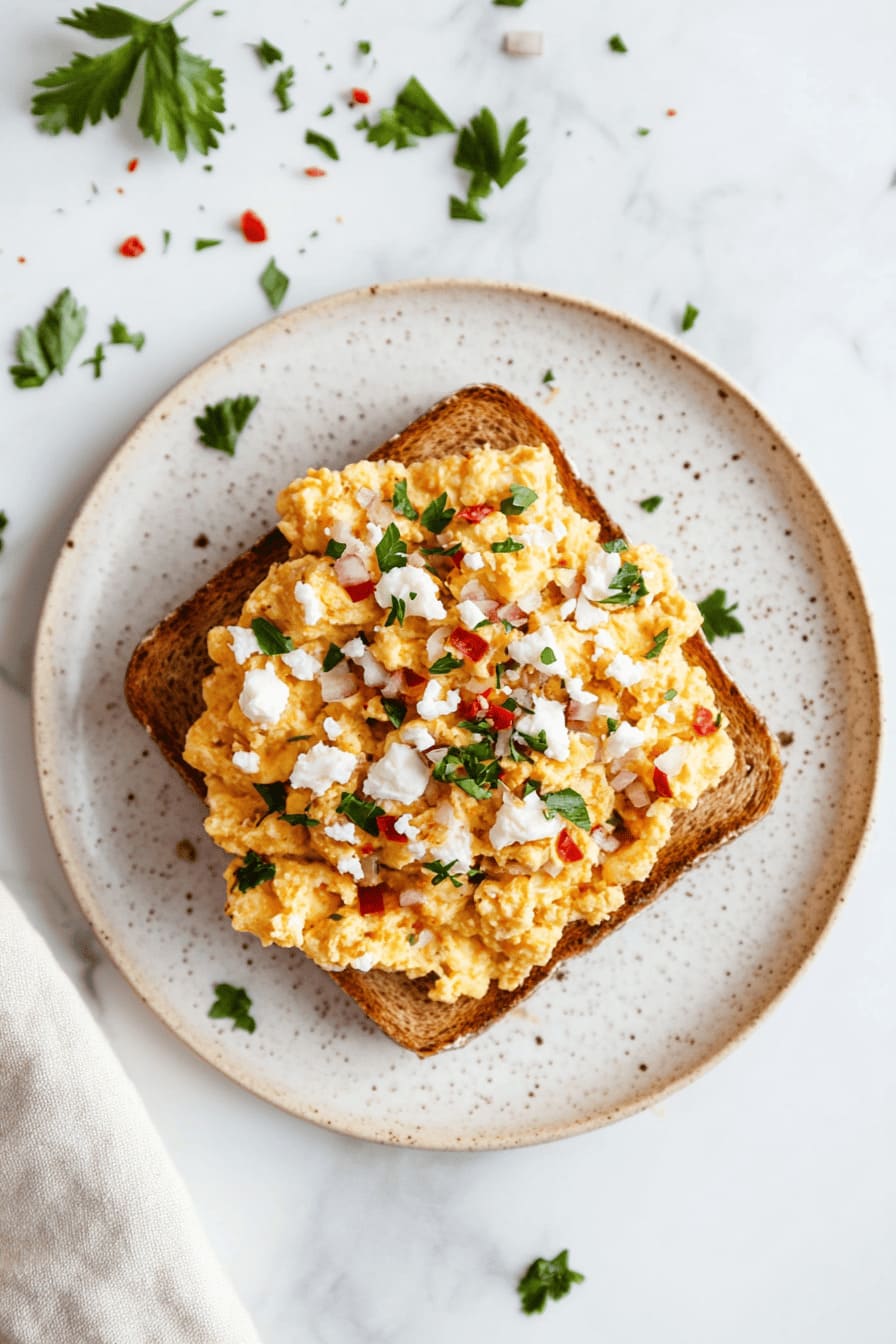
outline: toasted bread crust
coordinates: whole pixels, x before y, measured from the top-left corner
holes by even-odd
[[[742,695],[698,633],[684,645],[688,658],[703,665],[718,702],[728,718],[727,729],[735,748],[735,763],[716,787],[702,797],[693,811],[676,815],[671,836],[648,879],[625,887],[626,903],[602,924],[592,927],[580,921],[567,926],[548,964],[533,969],[522,985],[508,992],[492,984],[485,997],[444,1004],[428,999],[428,977],[415,981],[393,972],[346,970],[331,977],[385,1033],[399,1044],[424,1058],[484,1030],[534,990],[563,960],[587,950],[657,898],[681,873],[755,822],[769,810],[780,787],[782,767],[777,744],[760,715]],[[202,681],[214,668],[207,651],[207,632],[217,625],[237,623],[245,600],[273,565],[288,558],[289,545],[276,529],[235,559],[144,637],[129,660],[124,689],[130,709],[188,785],[203,799],[206,791],[201,774],[185,762],[182,755],[189,728],[203,711]],[[492,385],[473,385],[447,397],[371,454],[371,459],[410,462],[421,458],[473,453],[478,447],[511,448],[521,443],[545,442],[553,455],[567,500],[582,514],[597,521],[610,537],[622,534],[592,491],[575,473],[552,430],[528,407],[505,389]]]

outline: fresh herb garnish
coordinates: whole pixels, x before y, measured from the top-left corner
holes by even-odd
[[[169,229],[166,228],[162,230],[163,248],[162,247],[163,254],[167,253],[172,235]]]
[[[87,309],[78,305],[70,290],[65,288],[45,311],[36,328],[28,325],[20,331],[16,348],[18,363],[11,366],[9,371],[16,386],[22,388],[41,387],[53,371],[63,373],[72,354],[83,335],[86,327]]]
[[[265,816],[273,812],[283,813],[286,807],[287,793],[287,786],[283,781],[267,784],[254,784],[253,787],[263,800],[268,810]]]
[[[287,823],[292,826],[301,826],[308,828],[316,826],[320,824],[318,820],[309,816],[307,813],[289,814],[282,810],[279,814],[278,819]]]
[[[627,541],[623,538],[616,538],[610,541],[601,543],[602,549],[608,553],[621,553],[629,549]]]
[[[203,155],[218,145],[217,135],[225,131],[217,114],[225,112],[223,71],[186,50],[170,20],[197,1],[188,0],[167,19],[155,22],[104,4],[80,10],[59,22],[101,40],[126,39],[121,45],[92,58],[76,52],[67,66],[58,67],[34,83],[41,91],[34,97],[31,108],[41,130],[56,135],[66,128],[79,135],[86,121],[96,125],[104,115],[112,119],[118,115],[140,63],[145,55],[143,90],[136,122],[143,135],[160,145],[164,143],[182,161],[190,144]]]
[[[737,609],[738,603],[727,605],[726,590],[716,589],[707,597],[697,604],[703,618],[703,631],[707,640],[711,643],[717,638],[726,637],[736,633],[743,633],[744,629],[740,622],[733,614]]]
[[[333,104],[331,103],[321,110],[322,111],[318,114],[322,119],[333,115],[335,109]]]
[[[613,809],[604,823],[605,826],[613,830],[618,829],[624,826],[624,820],[616,809]]]
[[[340,558],[346,549],[346,544],[330,538],[324,552],[326,556],[336,559]]]
[[[555,652],[549,647],[545,647],[542,651],[539,657],[541,663],[547,666],[554,664],[557,660]]]
[[[81,361],[81,367],[91,365],[94,371],[93,375],[94,379],[99,379],[101,376],[102,365],[106,358],[103,343],[97,343],[95,347],[93,355]]]
[[[410,520],[414,521],[418,520],[418,511],[411,505],[408,495],[408,484],[406,479],[396,482],[393,493],[392,504],[394,510]]]
[[[590,815],[584,800],[578,792],[570,788],[566,788],[555,792],[544,795],[543,800],[548,816],[559,813],[572,823],[582,829],[590,831],[591,825]]]
[[[438,781],[454,784],[474,798],[486,799],[497,785],[500,766],[494,755],[494,742],[488,736],[485,740],[458,747],[451,747],[433,769],[433,778]],[[480,726],[467,722],[467,726],[471,731],[491,733],[490,725]]]
[[[213,248],[221,244],[222,239],[204,238],[196,238],[194,241],[194,250],[197,252]]]
[[[517,516],[537,500],[537,493],[529,488],[513,482],[510,487],[510,495],[502,500],[500,504],[501,512],[508,516]]]
[[[345,657],[340,647],[331,642],[322,661],[322,670],[326,672],[330,671],[338,665]]]
[[[4,545],[3,533],[8,525],[9,521],[8,517],[5,511],[0,510],[0,552],[2,552]]]
[[[320,133],[310,129],[305,133],[305,143],[318,148],[331,160],[338,161],[340,157],[337,148],[332,140]]]
[[[278,627],[266,618],[259,617],[252,620],[251,627],[262,652],[268,655],[273,656],[293,651],[295,646],[291,637],[284,635]]]
[[[429,668],[429,672],[435,675],[441,675],[455,670],[463,665],[463,660],[450,654],[445,654],[436,660]]]
[[[208,1017],[218,1019],[233,1018],[233,1029],[242,1029],[251,1034],[256,1030],[256,1023],[249,1011],[253,1003],[245,989],[222,982],[214,985],[216,998],[208,1013]]]
[[[546,385],[553,383],[555,380],[555,376],[552,369],[547,369],[542,378],[542,383]]]
[[[551,1260],[540,1258],[534,1260],[520,1280],[517,1287],[523,1312],[529,1314],[543,1312],[548,1299],[558,1300],[569,1292],[572,1285],[584,1281],[584,1276],[568,1267],[568,1251],[564,1250]]]
[[[447,506],[447,492],[442,492],[438,497],[430,502],[423,511],[420,520],[423,527],[434,534],[438,534],[444,531],[455,515],[456,510]]]
[[[411,77],[396,98],[394,107],[381,109],[377,122],[371,122],[366,115],[356,123],[356,128],[366,131],[366,139],[381,148],[393,144],[395,151],[415,145],[417,139],[455,131],[456,127],[444,111],[435,102],[415,77]]]
[[[528,122],[524,117],[514,124],[502,148],[499,129],[493,113],[484,107],[460,132],[454,162],[456,166],[471,173],[466,200],[451,195],[448,212],[452,218],[483,222],[484,217],[476,204],[490,195],[493,184],[502,189],[526,166],[524,141],[528,131]]]
[[[647,590],[641,570],[631,562],[625,562],[609,584],[609,589],[614,590],[613,594],[601,600],[601,605],[634,606],[643,597],[647,595]]]
[[[497,542],[491,544],[491,551],[496,554],[517,552],[525,548],[523,543],[516,541],[512,538],[508,537],[507,539]]]
[[[392,595],[390,599],[391,605],[390,611],[385,621],[385,627],[388,627],[395,623],[403,626],[406,610],[406,604],[405,600]]]
[[[376,553],[381,572],[385,573],[395,568],[405,567],[407,563],[407,544],[401,537],[397,527],[394,523],[390,523],[375,548]]]
[[[681,331],[689,331],[694,325],[699,315],[700,310],[688,302],[685,308],[681,321]]]
[[[372,43],[368,40],[358,40],[356,44],[357,52],[362,55],[367,55],[371,53],[372,47]]]
[[[533,734],[527,733],[520,730],[516,730],[515,736],[522,739],[531,749],[543,754],[547,751],[547,740],[546,731],[542,729]]]
[[[402,725],[407,713],[407,705],[401,700],[382,697],[382,704],[387,717],[394,727],[398,728]]]
[[[276,865],[250,849],[246,854],[242,865],[235,870],[237,885],[240,892],[245,892],[276,876]]]
[[[523,784],[522,795],[525,799],[531,792],[540,793],[541,781],[533,777],[529,777]]]
[[[651,646],[645,655],[645,659],[655,659],[663,649],[668,639],[670,633],[668,628],[665,628],[655,635]]]
[[[291,109],[294,105],[290,92],[294,84],[295,78],[295,68],[290,65],[279,72],[275,81],[272,91],[279,105],[280,111],[284,112]]]
[[[451,556],[457,553],[461,548],[461,543],[459,542],[450,545],[442,546],[420,547],[423,554]]]
[[[653,495],[640,501],[640,506],[645,512],[653,514],[663,502],[663,497],[658,495]]]
[[[472,885],[477,885],[486,879],[488,875],[485,870],[477,868],[470,868],[466,874],[467,879]]]
[[[671,701],[675,698],[677,694],[677,690],[674,688],[670,688],[664,693],[663,700],[667,702]]]
[[[132,345],[137,352],[141,351],[145,343],[145,334],[141,332],[130,332],[126,324],[116,318],[110,325],[109,329],[110,333],[109,342],[114,345]]]
[[[280,307],[288,289],[290,280],[277,266],[275,260],[271,258],[260,277],[259,282],[272,308],[276,310]]]
[[[639,137],[646,137],[651,133],[649,128],[643,127],[639,127],[636,132]]]
[[[365,801],[353,793],[343,793],[336,811],[346,816],[354,823],[370,834],[379,835],[376,818],[385,815],[384,810],[374,803]]]
[[[458,861],[452,860],[448,863],[437,861],[423,864],[424,869],[430,871],[434,874],[431,885],[436,886],[448,879],[455,888],[460,887],[462,881],[450,871]]]
[[[263,37],[258,44],[254,44],[253,48],[257,55],[261,64],[265,67],[282,62],[284,58],[283,52]]]
[[[608,735],[612,735],[617,731],[620,721],[612,717],[607,717],[607,729]]]
[[[619,34],[615,34],[608,39],[608,46],[611,51],[618,53],[628,53],[628,48]]]
[[[521,7],[527,0],[492,0],[493,5],[504,7],[512,7],[517,8]]]
[[[203,415],[197,416],[194,422],[200,431],[200,440],[204,445],[234,456],[237,441],[259,399],[257,396],[240,395],[234,398],[227,398],[213,405],[207,405]]]

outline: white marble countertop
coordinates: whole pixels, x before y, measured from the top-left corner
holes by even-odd
[[[214,18],[206,0],[179,21],[192,46],[228,69],[229,133],[208,174],[195,156],[183,165],[138,137],[131,115],[73,137],[38,136],[27,112],[29,80],[90,43],[54,24],[59,0],[10,0],[0,50],[0,306],[7,363],[15,333],[68,284],[91,312],[85,355],[115,315],[148,334],[144,351],[112,350],[100,382],[78,366],[38,391],[17,391],[3,374],[0,506],[10,516],[0,567],[0,871],[79,986],[133,1079],[191,1191],[209,1235],[269,1344],[475,1339],[625,1341],[883,1341],[892,1339],[896,1000],[893,828],[877,827],[840,920],[807,973],[745,1045],[698,1082],[660,1106],[609,1130],[531,1151],[464,1155],[388,1150],[323,1132],[250,1097],[193,1057],[142,1005],[98,948],[67,890],[43,821],[29,729],[29,663],[42,595],[67,526],[92,480],[130,425],[189,367],[267,316],[255,253],[233,233],[234,218],[251,205],[267,221],[295,303],[364,283],[428,273],[527,281],[591,297],[673,330],[687,300],[701,308],[691,343],[747,387],[793,439],[840,515],[876,610],[883,662],[896,663],[888,553],[896,475],[896,209],[892,63],[896,9],[886,0],[782,6],[763,0],[530,1],[520,10],[477,0],[320,0],[315,6],[261,0]],[[530,166],[490,206],[484,226],[449,221],[446,198],[461,185],[447,136],[405,154],[374,150],[352,128],[344,93],[359,84],[385,104],[413,72],[458,120],[488,103],[504,125],[524,113],[531,119]],[[541,1320],[519,1314],[513,1283],[531,1258],[567,1247],[588,1281]],[[266,35],[296,65],[295,108],[281,115],[249,43]],[[301,171],[321,158],[302,143],[306,126],[318,126],[337,141],[343,157],[317,182]],[[544,31],[545,56],[523,61],[500,53],[501,33],[514,27]],[[134,232],[157,254],[163,227],[174,235],[165,265],[121,260],[115,247]],[[194,237],[224,237],[225,246],[197,255]],[[610,54],[606,39],[619,29],[630,53]],[[358,38],[373,42],[371,58],[355,54]],[[324,123],[315,114],[331,100],[338,110]],[[896,784],[891,763],[881,797]]]

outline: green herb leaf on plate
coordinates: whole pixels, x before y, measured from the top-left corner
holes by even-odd
[[[417,140],[455,131],[455,125],[415,77],[411,77],[397,96],[393,107],[380,109],[378,121],[372,123],[366,115],[356,123],[356,128],[366,131],[366,139],[381,148],[391,144],[396,151],[414,146]]]
[[[230,455],[234,455],[238,439],[258,401],[258,397],[243,394],[234,398],[227,398],[213,405],[207,405],[202,415],[196,417],[194,422],[200,431],[200,440],[204,445]]]
[[[253,1003],[245,989],[222,982],[214,985],[216,998],[208,1012],[208,1017],[216,1019],[233,1018],[233,1029],[242,1029],[251,1034],[256,1030],[256,1023],[249,1011]]]
[[[733,634],[743,633],[744,628],[738,619],[733,614],[737,609],[738,603],[727,604],[726,592],[722,589],[716,589],[707,597],[697,604],[703,618],[703,632],[707,640],[711,643],[717,638],[727,637]]]
[[[653,495],[640,501],[640,508],[648,513],[653,513],[659,508],[663,501],[663,497],[658,495]]]

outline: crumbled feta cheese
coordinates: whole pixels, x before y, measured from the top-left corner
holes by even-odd
[[[416,801],[424,792],[430,780],[430,769],[414,748],[399,742],[393,742],[382,757],[372,765],[362,786],[365,795],[373,799],[395,801],[406,804]]]
[[[234,766],[244,773],[250,775],[258,773],[260,768],[260,758],[258,753],[254,751],[246,751],[238,750],[233,753],[232,760]]]
[[[352,877],[359,882],[363,881],[364,877],[364,871],[360,861],[356,855],[352,854],[348,854],[338,858],[336,866],[338,872]]]
[[[251,655],[258,654],[262,652],[253,630],[249,627],[235,626],[227,626],[228,631],[231,637],[231,648],[235,661],[240,665],[244,664]]]
[[[417,947],[421,949],[433,941],[434,935],[431,930],[425,929],[419,933],[417,940]]]
[[[558,817],[546,818],[544,812],[544,804],[536,792],[531,792],[522,800],[517,800],[511,794],[506,794],[489,833],[489,839],[494,848],[500,850],[512,844],[527,842],[556,836],[563,827],[563,822]]]
[[[306,624],[315,625],[323,618],[324,612],[323,604],[315,590],[311,585],[302,581],[295,583],[294,596],[297,602],[302,607]]]
[[[586,561],[585,578],[582,590],[585,596],[593,602],[598,602],[607,598],[611,594],[610,583],[621,567],[619,552],[607,552],[599,545],[590,551]]]
[[[296,679],[300,681],[312,681],[321,671],[322,665],[320,659],[302,649],[297,649],[281,655],[281,659]]]
[[[324,834],[337,841],[348,843],[355,843],[356,839],[354,824],[347,821],[343,822],[339,821],[324,826]]]
[[[366,562],[370,559],[370,548],[354,534],[348,522],[344,520],[338,520],[331,530],[333,538],[345,546],[344,557],[354,556]]]
[[[545,675],[558,675],[564,678],[567,674],[564,656],[551,627],[547,626],[510,641],[507,646],[508,656],[518,663],[531,666]],[[554,653],[554,661],[546,662],[541,658],[546,649]]]
[[[559,542],[563,540],[567,535],[568,530],[564,522],[560,519],[556,519],[552,524],[551,531],[555,541]]]
[[[435,739],[429,731],[420,724],[412,723],[402,728],[400,736],[402,741],[406,742],[420,751],[425,751],[435,745]]]
[[[472,571],[477,571],[483,569],[485,562],[483,556],[478,552],[473,551],[465,554],[463,561],[463,566]]]
[[[555,544],[555,536],[549,529],[537,524],[532,524],[522,527],[515,539],[522,541],[527,548],[534,549],[550,549]]]
[[[608,623],[609,617],[607,613],[587,600],[581,593],[574,604],[575,612],[574,622],[578,629],[582,631],[595,630]]]
[[[419,834],[419,830],[413,823],[412,817],[408,814],[400,814],[394,821],[394,829],[397,834],[405,836],[409,841],[417,838]]]
[[[645,675],[646,669],[620,650],[615,655],[605,670],[605,676],[616,681],[626,689],[639,683]]]
[[[619,718],[618,706],[616,701],[601,701],[598,705],[598,712],[602,717],[609,718]]]
[[[645,734],[642,731],[626,721],[621,721],[615,732],[609,735],[604,745],[603,753],[605,761],[611,761],[620,759],[636,748],[643,744]]]
[[[576,609],[576,598],[569,598],[560,605],[559,612],[560,619],[566,620]]]
[[[365,644],[363,640],[358,636],[342,646],[342,652],[347,658],[361,667],[364,681],[366,685],[375,688],[384,686],[388,676],[386,670]]]
[[[426,686],[424,692],[417,705],[417,713],[421,719],[430,720],[454,713],[460,702],[460,693],[455,690],[445,690],[444,697],[440,696],[442,688],[436,679],[431,679]]]
[[[394,697],[400,694],[403,689],[404,683],[402,672],[398,671],[390,674],[382,689],[382,694],[386,697]]]
[[[554,568],[553,573],[554,579],[566,599],[576,597],[579,587],[579,580],[576,570],[564,566]]]
[[[430,620],[441,620],[446,616],[446,610],[439,597],[437,584],[433,577],[424,570],[409,566],[390,569],[381,576],[376,586],[374,595],[379,606],[390,611],[393,597],[405,602],[405,617],[418,616]]]
[[[671,724],[674,720],[676,713],[674,705],[670,702],[666,702],[658,706],[654,713],[656,717],[667,723]]]
[[[251,669],[245,673],[243,685],[239,698],[239,708],[250,721],[264,727],[271,727],[279,721],[287,705],[289,697],[289,688],[278,676],[272,663],[268,662],[261,668]]]
[[[585,690],[584,691],[582,678],[577,676],[570,676],[566,678],[566,686],[572,700],[581,705],[587,705],[596,704],[598,699],[597,695]]]
[[[348,963],[351,968],[362,973],[366,973],[373,969],[377,961],[376,953],[368,952],[352,960]]]
[[[337,666],[326,672],[322,672],[319,677],[319,683],[323,701],[327,703],[343,701],[356,693],[358,688],[356,680],[350,669],[345,663],[341,662]]]
[[[515,599],[517,604],[524,613],[530,614],[538,610],[542,604],[542,594],[538,591],[531,591]]]
[[[473,630],[488,619],[485,613],[475,602],[468,600],[463,600],[457,605],[458,617],[467,630]]]
[[[684,765],[689,753],[687,745],[680,742],[674,742],[666,751],[655,757],[654,764],[670,779],[679,774]]]
[[[430,846],[430,853],[435,861],[451,864],[453,860],[458,873],[465,873],[473,864],[472,845],[472,836],[464,820],[455,813],[450,801],[444,799],[435,811],[434,820],[446,828],[446,838],[439,844]]]
[[[518,730],[534,736],[543,730],[545,734],[547,746],[544,754],[550,759],[565,761],[569,758],[569,735],[565,721],[564,706],[559,702],[535,695],[533,712],[521,716],[518,722]]]
[[[365,527],[365,536],[370,547],[375,549],[379,544],[384,534],[384,529],[374,522],[368,522]]]
[[[331,716],[327,716],[323,722],[323,729],[328,739],[332,741],[337,739],[343,732],[345,726]]]
[[[594,638],[595,646],[610,651],[614,650],[618,647],[614,632],[608,627],[602,627],[596,631]]]
[[[319,742],[309,750],[298,756],[290,776],[290,783],[293,788],[309,788],[314,796],[319,796],[335,783],[346,784],[359,762],[355,755]]]
[[[413,888],[409,888],[402,891],[399,896],[399,905],[403,907],[411,907],[424,904],[426,900],[426,893],[418,889]]]

